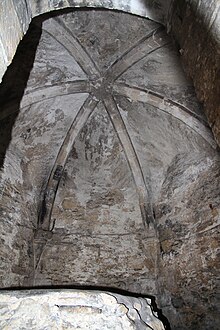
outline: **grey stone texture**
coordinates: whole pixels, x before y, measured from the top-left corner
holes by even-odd
[[[218,144],[220,144],[220,121],[219,117],[220,91],[219,71],[220,61],[219,57],[220,37],[220,5],[218,0],[204,0],[200,1],[194,0],[131,0],[127,1],[111,0],[96,1],[78,0],[32,0],[28,1],[24,0],[4,0],[1,2],[0,29],[0,78],[1,80],[8,66],[12,60],[19,42],[27,31],[30,23],[33,18],[41,14],[51,11],[67,8],[87,7],[102,8],[120,10],[144,17],[149,18],[166,26],[169,31],[177,42],[184,66],[187,73],[193,81],[196,91],[198,99],[203,103],[208,120]]]
[[[199,101],[204,105],[204,109],[208,119],[209,124],[214,134],[216,141],[220,146],[220,2],[217,0],[207,0],[201,1],[191,0],[189,1],[174,1],[174,6],[173,13],[170,19],[170,28],[175,39],[178,43],[184,68],[188,75],[193,80]]]
[[[218,329],[220,324],[218,309],[219,237],[219,155],[216,143],[195,93],[192,83],[185,75],[181,66],[180,55],[164,29],[154,21],[121,12],[83,9],[70,12],[66,11],[36,19],[32,24],[3,80],[0,90],[1,107],[0,112],[1,159],[0,202],[1,249],[0,284],[1,288],[33,286],[85,285],[117,288],[145,295],[153,295],[174,329]],[[26,12],[42,13],[66,5],[65,1],[49,3],[39,2],[29,3]],[[19,13],[24,23],[29,21],[24,11]]]
[[[93,291],[65,290],[32,290],[30,291],[4,291],[0,293],[0,326],[2,330],[10,329],[11,330],[24,329],[41,330],[52,329],[57,330],[64,329],[101,330],[113,329],[116,330],[143,330],[147,329],[164,330],[163,324],[157,317],[157,313],[152,311],[151,300],[147,298],[139,298],[129,297],[107,292]]]
[[[160,292],[159,296],[162,297],[164,307],[163,310],[166,315],[173,315],[173,323],[178,324],[177,329],[193,329],[197,328],[202,329],[218,329],[219,325],[219,251],[219,193],[220,167],[219,158],[210,160],[199,156],[184,154],[174,159],[168,170],[166,179],[163,183],[161,191],[161,195],[156,206],[156,216],[158,223],[158,232],[159,236],[161,257],[159,261],[160,276],[159,281]],[[174,317],[174,312],[170,312],[170,308],[175,308],[176,312]]]

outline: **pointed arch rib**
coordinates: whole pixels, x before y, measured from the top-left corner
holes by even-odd
[[[213,138],[213,136],[210,130],[207,126],[209,126],[201,118],[182,105],[169,99],[164,98],[162,95],[156,93],[149,90],[145,90],[130,86],[118,83],[114,85],[114,92],[129,98],[134,101],[143,102],[149,104],[170,115],[181,121],[198,134],[215,149],[217,147],[216,143]]]
[[[87,74],[89,78],[93,78],[94,79],[100,76],[99,70],[97,66],[90,56],[82,46],[75,36],[71,32],[58,17],[48,21],[46,32],[51,36],[68,51],[68,52],[80,66],[83,71]]]
[[[124,150],[127,160],[133,176],[137,191],[139,199],[140,208],[144,225],[147,224],[153,223],[153,214],[151,205],[150,198],[145,182],[142,170],[139,161],[127,130],[114,99],[109,93],[103,101],[106,109],[111,119],[113,125]]]
[[[148,55],[170,43],[170,37],[166,33],[165,29],[163,27],[159,27],[140,40],[120,57],[117,61],[113,63],[111,67],[107,70],[106,74],[111,81],[115,81],[117,79],[126,71],[136,63]]]
[[[80,93],[90,93],[90,86],[88,81],[84,80],[77,80],[79,81],[68,82],[61,84],[63,85],[58,85],[46,86],[35,89],[25,93],[21,101],[20,105],[20,109],[30,106],[39,102],[47,100],[55,97]],[[3,111],[0,112],[0,120],[5,118],[18,111],[17,107],[15,107],[15,100],[3,105]]]
[[[88,81],[84,80],[75,80],[77,81],[68,82],[57,85],[47,86],[42,87],[26,93],[23,98],[21,104],[21,108],[49,99],[59,96],[74,94],[81,93],[89,93],[90,91],[90,86]]]
[[[69,129],[58,153],[57,157],[50,174],[45,191],[40,211],[38,224],[41,229],[49,231],[51,230],[51,219],[52,211],[56,196],[57,191],[65,166],[67,159],[72,148],[75,140],[78,134],[99,102],[90,96],[89,96],[79,111],[76,117],[71,125]]]

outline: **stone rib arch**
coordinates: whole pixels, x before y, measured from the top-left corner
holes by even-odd
[[[139,89],[139,88],[119,83],[114,85],[114,91],[131,99],[149,104],[157,107],[159,111],[167,113],[179,120],[183,122],[183,123],[194,131],[204,139],[208,143],[212,146],[213,150],[214,149],[218,148],[212,134],[208,127],[207,123],[201,118],[182,105],[165,98],[161,95],[159,93],[157,94],[149,90]]]
[[[94,62],[86,51],[82,46],[77,39],[65,25],[63,22],[58,19],[60,18],[55,18],[51,20],[49,25],[45,31],[49,34],[66,49],[69,53],[79,65],[81,68],[91,80],[92,77],[93,79],[98,78],[100,77],[100,73],[96,63]]]
[[[52,230],[53,224],[51,224],[51,217],[53,206],[56,196],[57,190],[59,186],[59,183],[63,173],[67,159],[71,150],[76,137],[97,105],[99,101],[94,100],[90,95],[86,100],[70,127],[63,142],[58,154],[52,170],[49,176],[48,182],[46,188],[40,211],[39,220],[39,228],[42,228],[43,230],[50,231]]]
[[[140,40],[139,40],[123,54],[122,54],[120,58],[115,61],[107,72],[106,74],[110,76],[110,80],[113,82],[119,78],[126,71],[135,64],[150,54],[170,43],[170,40],[165,32],[162,26],[156,28]]]
[[[154,218],[152,209],[150,193],[149,187],[147,188],[139,161],[130,137],[123,120],[117,107],[116,103],[114,99],[110,94],[104,100],[105,107],[112,122],[114,128],[122,145],[130,168],[135,182],[137,191],[139,198],[139,203],[143,221],[144,227],[147,223],[147,225],[154,225]]]

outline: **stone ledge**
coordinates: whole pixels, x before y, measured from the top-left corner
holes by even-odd
[[[39,330],[48,329],[78,329],[103,330],[108,329],[121,330],[150,329],[161,330],[165,329],[162,323],[152,311],[151,306],[151,299],[130,297],[108,292],[97,291],[63,290],[59,289],[55,290],[40,289],[36,290],[2,291],[0,294],[0,329],[35,329]]]

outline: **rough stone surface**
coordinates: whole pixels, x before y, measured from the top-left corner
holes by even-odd
[[[166,179],[162,185],[161,194],[155,207],[156,217],[160,246],[159,270],[160,274],[159,282],[161,302],[161,306],[165,314],[172,315],[173,323],[178,324],[177,329],[197,328],[204,329],[218,329],[219,325],[219,269],[220,258],[219,251],[219,230],[220,218],[219,214],[220,174],[220,167],[219,158],[213,159],[191,156],[184,154],[174,159],[167,171]],[[170,311],[175,309],[175,313]]]
[[[32,290],[30,291],[4,291],[0,293],[0,326],[2,330],[11,329],[11,330],[20,329],[31,329],[35,330],[54,329],[78,329],[105,330],[109,329],[120,330],[135,330],[148,329],[161,330],[165,329],[162,323],[157,317],[157,313],[152,311],[151,304],[151,300],[147,298],[140,298],[128,297],[113,293],[96,291],[58,290],[54,291],[50,290],[41,290],[37,291]]]
[[[198,99],[202,102],[211,128],[218,143],[220,146],[220,4],[218,0],[207,0],[201,1],[192,0],[188,1],[174,1],[174,5],[172,17],[170,19],[171,30],[179,47],[183,64],[188,76],[192,78],[197,94]]]
[[[0,186],[1,208],[1,246],[0,287],[56,285],[87,285],[118,288],[146,295],[154,295],[170,321],[172,329],[194,329],[197,324],[204,330],[208,328],[219,329],[219,321],[217,313],[218,257],[217,231],[219,227],[219,157],[213,137],[201,108],[196,99],[192,83],[185,76],[181,67],[178,54],[172,46],[171,40],[158,23],[142,18],[119,12],[80,10],[42,18],[34,21],[1,85],[0,93],[1,177]]]

